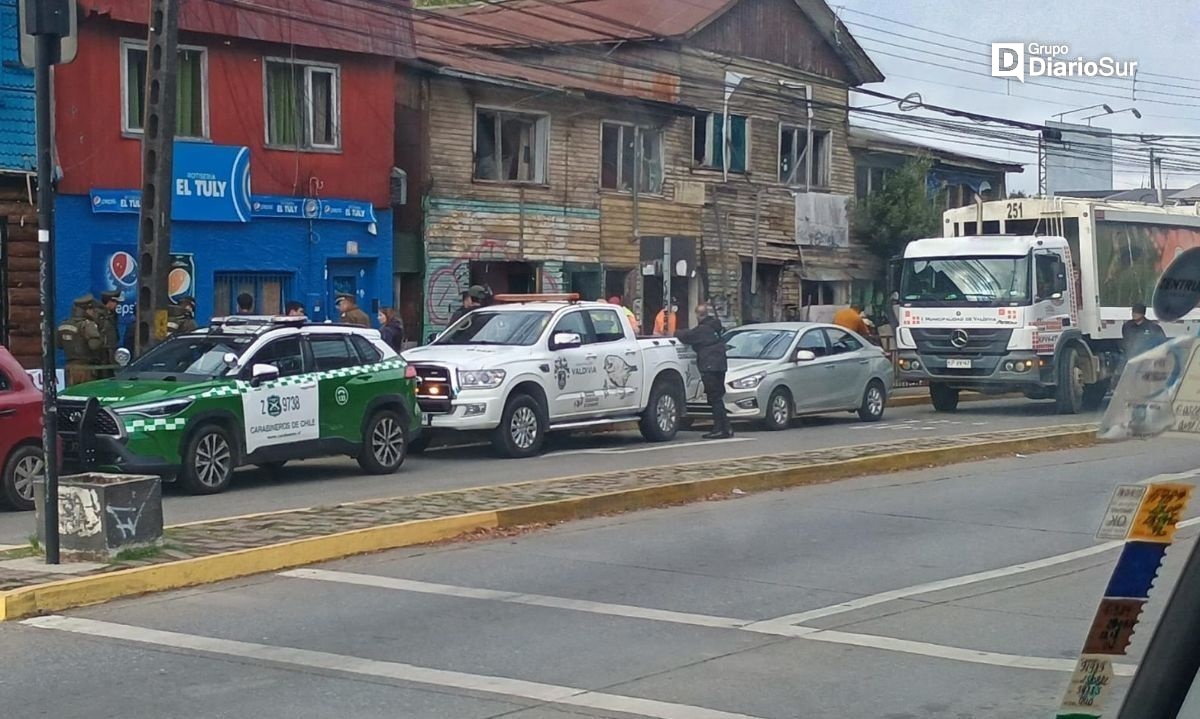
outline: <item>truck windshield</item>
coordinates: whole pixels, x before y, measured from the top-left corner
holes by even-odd
[[[916,258],[905,260],[901,280],[900,297],[902,302],[914,304],[961,304],[1016,305],[1029,303],[1030,270],[1028,256],[1011,257],[972,257]]]
[[[224,375],[228,368],[224,362],[225,354],[230,353],[239,356],[252,344],[254,338],[249,336],[198,335],[172,338],[155,347],[119,373],[118,379],[210,379]]]
[[[724,337],[727,348],[727,358],[732,359],[780,359],[785,355],[796,335],[795,331],[783,330],[744,329],[729,332]]]
[[[544,311],[498,311],[476,310],[469,313],[433,343],[440,345],[513,345],[526,346],[534,344],[538,339],[551,318],[551,313]]]

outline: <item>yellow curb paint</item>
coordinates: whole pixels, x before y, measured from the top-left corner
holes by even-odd
[[[746,473],[636,488],[502,509],[361,529],[203,557],[57,581],[0,592],[0,621],[11,620],[145,594],[211,583],[327,561],[355,555],[452,539],[472,531],[570,520],[689,502],[739,489],[749,493],[821,483],[853,477],[977,461],[1016,452],[1031,453],[1089,446],[1098,442],[1094,430],[1054,433],[1034,438],[992,440],[945,448],[920,450],[837,461],[814,465]]]

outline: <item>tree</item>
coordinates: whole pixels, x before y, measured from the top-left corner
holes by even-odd
[[[853,218],[856,235],[861,238],[872,253],[885,260],[900,255],[910,241],[921,238],[940,236],[942,215],[936,195],[929,191],[927,176],[933,162],[924,156],[910,160],[897,170],[889,174],[882,189],[872,193],[854,209]]]

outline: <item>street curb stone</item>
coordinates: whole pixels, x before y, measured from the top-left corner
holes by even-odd
[[[143,594],[215,582],[388,549],[445,540],[476,531],[568,520],[700,500],[716,495],[787,488],[861,476],[980,460],[1018,452],[1025,454],[1086,446],[1097,442],[1093,423],[942,437],[933,437],[743,458],[733,468],[728,461],[711,461],[593,474],[373,500],[201,522],[166,529],[166,537],[173,551],[130,563],[108,565],[92,573],[68,579],[35,571],[0,571],[0,622]]]

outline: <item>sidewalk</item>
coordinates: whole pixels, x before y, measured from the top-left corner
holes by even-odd
[[[74,606],[178,586],[187,586],[364,552],[445,539],[481,529],[539,523],[693,501],[738,489],[748,492],[829,481],[842,478],[978,460],[1019,451],[1025,453],[1086,445],[1094,441],[1095,424],[1078,424],[945,437],[933,437],[747,458],[736,462],[714,461],[567,477],[230,518],[167,528],[164,549],[153,556],[96,567],[67,579],[27,560],[18,567],[0,560],[0,621],[68,605]],[[187,565],[167,586],[154,581],[132,580],[122,593],[111,588],[90,594],[81,578],[138,573],[132,570],[174,564]],[[430,527],[421,532],[369,539],[358,535],[338,548],[327,544],[316,554],[302,551],[307,539],[344,537],[357,531],[420,527],[425,519]],[[22,589],[55,583],[60,585],[55,607],[24,596],[25,608],[14,609]],[[196,560],[226,556],[236,552],[238,566],[212,571],[197,568]],[[271,559],[256,562],[252,550],[270,548]],[[66,590],[87,594],[73,602]]]

